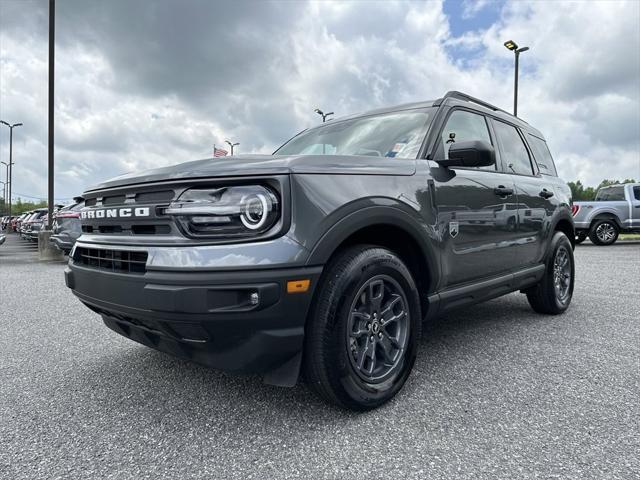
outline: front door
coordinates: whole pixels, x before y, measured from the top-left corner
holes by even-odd
[[[514,183],[511,176],[500,173],[496,165],[486,167],[472,168],[454,167],[446,168],[438,167],[432,168],[431,173],[434,180],[439,232],[442,236],[442,276],[446,282],[442,287],[460,284],[509,272],[515,265],[515,243],[513,237],[517,221],[517,206]],[[435,158],[447,158],[450,144],[461,141],[479,140],[495,145],[484,115],[456,108],[449,115],[441,132]]]

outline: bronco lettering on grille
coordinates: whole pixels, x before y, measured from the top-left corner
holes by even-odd
[[[146,217],[150,216],[150,211],[149,207],[138,207],[136,208],[125,208],[103,209],[96,209],[84,211],[81,212],[81,219],[108,218],[117,218],[140,217]]]

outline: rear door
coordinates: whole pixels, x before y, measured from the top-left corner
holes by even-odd
[[[512,269],[515,263],[515,244],[513,237],[517,219],[513,181],[510,175],[504,175],[496,165],[486,167],[470,168],[459,167],[435,168],[431,172],[434,179],[438,221],[443,236],[442,267],[443,287],[464,283],[505,273]],[[480,140],[497,146],[484,115],[466,109],[454,108],[449,113],[441,129],[434,158],[448,158],[448,150],[454,142]]]
[[[542,175],[519,129],[512,125],[493,118],[493,125],[503,161],[503,169],[513,180],[516,189],[518,218],[516,233],[518,246],[517,251],[518,264],[523,267],[540,263],[544,256],[544,251],[550,231],[550,225],[552,217],[559,205],[554,190],[554,176],[548,175]]]

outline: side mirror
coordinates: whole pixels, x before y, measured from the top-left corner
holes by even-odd
[[[464,141],[451,144],[449,151],[449,159],[436,160],[441,166],[446,167],[458,166],[467,167],[472,167],[489,166],[495,164],[495,150],[492,145],[482,141]]]

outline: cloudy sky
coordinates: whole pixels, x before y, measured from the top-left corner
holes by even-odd
[[[399,103],[437,98],[448,90],[461,90],[512,110],[513,55],[502,46],[510,38],[532,49],[522,55],[519,115],[545,133],[562,177],[594,185],[606,178],[640,177],[640,1],[594,2],[452,0],[423,2],[367,1],[335,2],[294,2],[186,0],[57,0],[56,33],[56,198],[69,198],[98,181],[126,172],[211,156],[212,146],[230,138],[241,143],[238,153],[268,153],[299,130],[318,123],[315,106],[346,114]],[[25,123],[14,135],[14,196],[43,198],[46,194],[47,134],[47,0],[0,0],[0,119]],[[8,161],[8,128],[0,128],[0,160]]]

